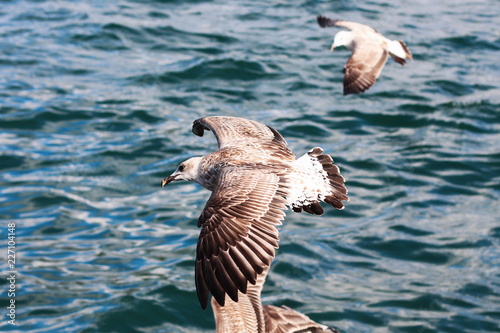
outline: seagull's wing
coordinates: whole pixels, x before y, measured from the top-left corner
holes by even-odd
[[[255,284],[257,280],[257,275],[263,273],[266,267],[270,265],[278,244],[278,231],[275,226],[280,224],[285,215],[286,203],[287,188],[284,180],[274,171],[241,166],[237,167],[227,167],[221,170],[217,184],[200,217],[198,223],[202,228],[198,241],[196,259],[195,278],[198,296],[201,306],[206,308],[210,291],[219,304],[223,306],[226,293],[234,301],[238,301],[238,290],[246,294],[248,283]]]
[[[345,71],[343,83],[344,87],[344,95],[364,92],[366,90],[371,87],[379,76],[388,58],[388,51],[382,46],[378,40],[369,38],[364,38],[360,36],[356,41],[356,44],[352,54],[345,66]]]
[[[255,285],[250,284],[248,285],[246,294],[238,292],[238,303],[226,298],[225,306],[220,306],[213,297],[211,303],[216,323],[216,332],[265,332],[265,326],[261,297],[261,292],[270,267],[267,267],[262,274],[259,274]]]
[[[263,306],[265,320],[266,332],[273,333],[307,332],[323,332],[338,333],[338,331],[332,328],[319,324],[315,322],[305,315],[285,306],[279,307],[268,305]]]
[[[376,30],[364,24],[337,19],[332,19],[322,16],[318,16],[317,21],[320,26],[321,27],[325,28],[326,27],[344,27],[351,30],[356,31],[374,32]]]
[[[239,147],[244,149],[248,149],[253,147],[271,150],[273,151],[272,155],[279,154],[275,156],[290,159],[294,159],[293,153],[286,147],[287,143],[280,133],[273,128],[258,122],[236,117],[216,116],[201,118],[194,121],[192,130],[195,135],[203,136],[205,129],[213,132],[218,142],[219,148],[223,148],[227,146]]]

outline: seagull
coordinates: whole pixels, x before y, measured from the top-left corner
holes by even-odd
[[[342,175],[330,156],[323,153],[323,149],[315,147],[298,159],[287,147],[286,141],[278,131],[261,123],[237,117],[212,116],[194,120],[192,130],[195,135],[203,136],[205,130],[212,131],[217,139],[219,150],[204,156],[191,158],[181,163],[173,174],[161,180],[162,187],[174,181],[186,180],[198,183],[212,192],[198,220],[198,226],[201,230],[196,249],[195,282],[201,308],[206,309],[210,292],[220,306],[224,306],[227,294],[233,302],[238,302],[239,294],[247,294],[248,284],[255,285],[258,277],[270,265],[279,241],[277,226],[281,224],[288,205],[295,212],[303,211],[315,215],[322,215],[324,211],[320,202],[324,202],[338,209],[344,209],[343,201],[348,201],[347,192]]]
[[[298,333],[313,332],[318,333],[322,332],[339,333],[338,331],[330,327],[315,322],[305,315],[285,306],[262,305],[261,298],[261,291],[270,267],[264,269],[263,273],[258,275],[256,284],[248,286],[246,294],[239,292],[239,299],[237,303],[230,299],[226,299],[226,303],[222,307],[213,297],[211,301],[216,324],[216,333],[250,332],[283,333]]]
[[[362,93],[373,85],[384,67],[389,55],[397,62],[402,65],[406,64],[406,59],[413,60],[412,54],[404,42],[400,40],[390,40],[369,26],[358,23],[341,20],[335,20],[322,16],[317,16],[317,22],[322,27],[345,27],[351,31],[341,31],[336,34],[330,50],[332,51],[339,46],[344,46],[353,52],[343,69],[345,73],[343,82],[344,88],[343,95]]]

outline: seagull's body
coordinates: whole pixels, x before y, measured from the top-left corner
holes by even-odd
[[[290,206],[296,212],[304,211],[321,216],[323,210],[319,202],[323,201],[339,209],[343,208],[342,201],[348,201],[344,180],[330,156],[322,154],[322,148],[314,148],[299,159],[286,147],[286,141],[275,129],[254,121],[233,117],[212,116],[194,120],[193,132],[201,137],[206,129],[212,131],[217,139],[220,150],[202,157],[194,157],[183,162],[172,175],[162,180],[162,186],[177,180],[195,181],[213,192],[198,220],[198,226],[202,228],[197,246],[195,279],[198,297],[202,308],[206,308],[210,292],[222,308],[228,296],[234,302],[238,302],[241,294],[246,294],[251,285],[256,285],[259,276],[269,267],[278,245],[278,231],[276,227],[284,219],[286,206]]]
[[[344,68],[345,72],[343,84],[344,84],[344,95],[363,92],[373,85],[384,67],[389,55],[397,62],[402,65],[406,64],[406,59],[413,60],[412,55],[409,49],[403,41],[397,40],[390,40],[369,26],[358,23],[341,20],[334,20],[321,16],[317,17],[318,24],[322,27],[345,27],[351,31],[341,31],[336,34],[334,38],[334,42],[331,47],[331,51],[340,46],[344,46],[349,49],[352,53]]]
[[[335,329],[320,324],[313,321],[305,315],[285,306],[280,307],[269,305],[262,305],[261,298],[261,293],[269,268],[266,268],[263,273],[258,275],[257,280],[255,285],[249,285],[246,294],[239,292],[238,303],[229,298],[226,298],[225,306],[221,306],[213,297],[211,302],[214,314],[216,325],[216,333],[232,333],[236,332],[245,333],[252,333],[256,332],[261,333],[303,333],[312,332],[319,333],[323,332],[338,333]]]

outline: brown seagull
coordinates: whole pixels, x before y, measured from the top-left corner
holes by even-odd
[[[331,51],[340,46],[344,46],[353,52],[343,69],[345,73],[343,82],[344,88],[343,95],[362,93],[373,85],[384,67],[389,55],[397,62],[402,65],[406,64],[406,59],[413,60],[412,55],[409,49],[403,41],[388,39],[371,27],[358,23],[341,20],[333,20],[319,15],[316,20],[321,27],[345,27],[351,31],[341,31],[336,34],[334,38],[334,42],[331,47]]]
[[[205,130],[213,131],[220,150],[202,157],[194,157],[182,162],[174,173],[162,180],[162,186],[175,181],[184,180],[196,182],[212,192],[198,220],[198,226],[202,227],[198,241],[196,253],[195,280],[199,301],[204,310],[207,305],[210,292],[220,306],[224,306],[226,293],[232,301],[238,302],[238,292],[246,294],[248,284],[255,285],[259,274],[269,267],[278,245],[278,231],[276,227],[284,219],[286,206],[290,206],[295,212],[305,211],[311,214],[322,215],[323,211],[320,200],[338,209],[344,208],[342,201],[348,201],[344,179],[329,155],[325,155],[321,148],[316,147],[298,159],[286,146],[286,141],[275,129],[254,121],[234,117],[212,116],[195,120],[192,129],[194,134],[202,136]]]

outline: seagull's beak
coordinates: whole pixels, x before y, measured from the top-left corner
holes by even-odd
[[[167,177],[166,176],[163,180],[162,178],[161,184],[162,188],[166,185],[176,180],[177,175],[172,175]]]
[[[336,47],[335,44],[332,44],[330,50],[330,51],[334,51],[335,47]]]

